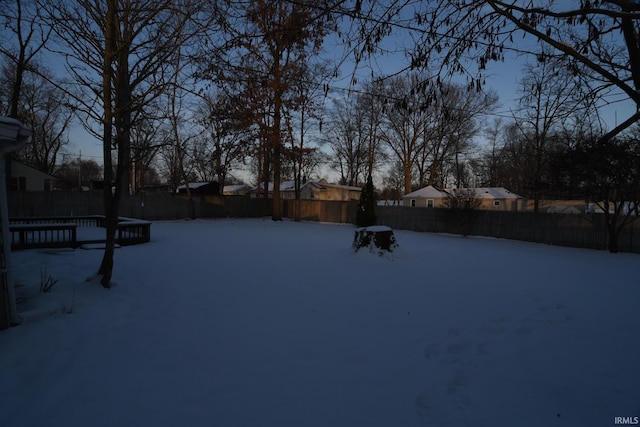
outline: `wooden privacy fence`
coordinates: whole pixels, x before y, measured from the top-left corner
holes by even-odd
[[[219,217],[258,217],[271,215],[271,200],[234,196],[194,196],[191,202],[186,196],[173,193],[150,193],[123,196],[120,208],[120,215],[132,218],[138,218],[148,220],[180,219],[194,217],[202,218]],[[101,215],[104,213],[102,193],[98,191],[85,191],[18,192],[12,191],[8,193],[9,216],[14,218],[29,217],[56,217]]]
[[[557,245],[599,249],[607,249],[607,233],[604,215],[599,214],[577,215],[522,212],[478,211],[463,214],[449,209],[377,206],[378,224],[406,230],[487,236]],[[120,215],[148,220],[180,219],[184,218],[255,217],[271,216],[272,200],[233,196],[196,196],[190,201],[186,196],[169,193],[150,193],[123,197]],[[9,217],[52,216],[59,223],[59,216],[98,215],[103,213],[101,192],[9,192]],[[343,223],[355,223],[356,201],[282,200],[282,211],[284,217],[296,220]],[[640,252],[640,219],[620,232],[619,250],[623,252]]]
[[[295,220],[340,223],[355,223],[355,216],[357,204],[354,202],[332,201],[308,200],[283,200],[283,216]]]
[[[399,207],[377,207],[378,223],[397,229],[432,232],[485,236],[573,247],[600,249],[606,249],[608,235],[604,215],[598,214],[553,214],[528,212],[474,211],[461,213],[447,209]],[[624,252],[633,252],[640,253],[640,219],[623,229],[619,236],[619,251]]]

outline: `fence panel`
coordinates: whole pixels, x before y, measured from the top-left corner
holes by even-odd
[[[446,233],[476,235],[534,242],[555,245],[597,249],[607,249],[607,231],[604,215],[547,214],[527,212],[475,211],[466,216],[462,216],[454,211],[436,208],[378,207],[378,223],[397,229]],[[640,219],[623,229],[619,237],[619,251],[624,252],[640,253]]]
[[[357,202],[351,201],[331,201],[309,200],[283,200],[283,216],[291,219],[322,222],[343,223],[354,223]]]

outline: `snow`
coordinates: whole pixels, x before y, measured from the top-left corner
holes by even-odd
[[[390,227],[381,225],[377,225],[373,226],[363,227],[367,230],[371,232],[384,232],[393,231]]]
[[[477,187],[479,188],[474,188],[446,189],[446,191],[450,193],[455,192],[461,190],[472,190],[474,194],[474,197],[481,199],[502,199],[517,198],[521,199],[522,197],[510,191],[503,187]]]
[[[103,251],[31,250],[12,254],[23,325],[0,332],[0,425],[7,426],[306,426],[555,426],[614,425],[614,416],[640,416],[640,316],[639,255],[556,247],[494,239],[394,231],[399,247],[394,260],[351,250],[354,226],[254,219],[154,221],[150,243],[116,249],[114,288],[105,291],[93,277]],[[51,293],[37,293],[42,274],[58,280]]]
[[[444,198],[449,197],[447,193],[436,188],[431,185],[422,188],[407,194],[403,196],[403,199],[408,198]]]
[[[481,199],[497,199],[522,198],[522,197],[502,187],[489,187],[467,188],[451,188],[440,190],[430,185],[407,194],[403,196],[403,199],[418,198],[445,198],[454,193],[461,190],[467,191],[468,190],[472,191],[475,197]]]

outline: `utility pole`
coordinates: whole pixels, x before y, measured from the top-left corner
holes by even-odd
[[[79,190],[82,191],[82,177],[81,173],[82,165],[82,155],[81,150],[79,150],[78,167],[78,176],[79,182],[78,180],[79,186]]]

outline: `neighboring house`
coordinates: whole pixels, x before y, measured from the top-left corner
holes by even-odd
[[[323,200],[346,201],[359,200],[363,188],[358,187],[328,183],[325,179],[314,181],[310,181],[304,184],[300,192],[300,198],[303,199]]]
[[[50,191],[55,180],[55,177],[40,171],[36,169],[14,160],[12,160],[9,181],[9,189],[16,191]]]
[[[581,214],[582,212],[579,208],[572,206],[550,206],[544,210],[547,213],[572,214]]]
[[[480,205],[478,209],[505,211],[521,211],[526,209],[526,200],[522,197],[510,191],[503,187],[482,187],[473,189],[475,192],[475,198],[480,199]]]
[[[636,202],[623,202],[620,211],[621,215],[631,215],[629,216],[637,215],[640,210],[640,205]],[[604,201],[599,203],[588,203],[585,213],[604,213]],[[610,206],[609,213],[613,214],[615,211],[615,207],[613,206],[613,202],[609,202]]]
[[[196,182],[188,183],[189,191],[192,195],[220,195],[220,187],[219,182],[213,181],[211,182]],[[182,194],[187,194],[187,184],[182,184],[177,187],[176,192]]]
[[[282,199],[290,197],[285,197],[285,194],[290,194],[287,192],[294,192],[295,186],[295,181],[280,181],[280,196]],[[250,192],[251,197],[258,198],[264,197],[264,188],[262,183],[257,186],[251,189]],[[271,198],[273,194],[273,188],[274,184],[273,182],[269,182],[267,190],[268,192],[268,197]]]
[[[248,195],[251,189],[248,185],[243,184],[240,184],[236,185],[225,185],[223,189],[223,195],[236,196],[244,196]]]
[[[139,190],[140,193],[169,193],[171,192],[171,188],[169,184],[155,184],[153,185],[146,185],[142,186]]]
[[[524,210],[524,206],[525,200],[520,196],[502,187],[485,187],[466,189],[451,189],[441,190],[433,186],[428,186],[403,196],[403,206],[420,207],[447,207],[447,198],[459,191],[463,191],[472,190],[476,199],[478,199],[480,204],[479,209],[487,210],[514,211]]]
[[[220,188],[218,182],[212,181],[214,182],[195,182],[189,183],[189,189],[192,194],[201,195],[220,195]],[[238,185],[225,185],[222,192],[223,195],[246,196],[252,188],[244,184],[240,184]],[[177,187],[176,192],[182,194],[186,194],[186,185],[183,184]]]
[[[438,208],[446,207],[446,201],[449,196],[447,192],[439,189],[431,185],[428,186],[407,194],[402,197],[402,206]]]
[[[344,201],[359,200],[362,189],[358,187],[334,184],[329,183],[324,179],[309,181],[301,185],[300,192],[300,199],[307,200]],[[283,181],[280,185],[280,199],[291,200],[295,199],[295,181]],[[253,197],[260,197],[264,194],[261,185],[253,189],[251,193]],[[273,183],[269,183],[268,191],[271,198],[273,188]]]

